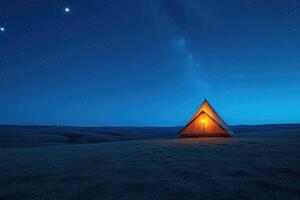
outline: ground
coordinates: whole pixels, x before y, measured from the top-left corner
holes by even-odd
[[[169,129],[165,128],[147,128],[124,128],[117,128],[119,134],[117,138],[109,139],[111,132],[116,133],[111,128],[101,129],[106,131],[106,140],[96,140],[100,143],[90,143],[92,137],[86,140],[78,140],[85,137],[77,133],[72,140],[61,138],[61,142],[52,143],[53,135],[47,132],[50,143],[43,142],[40,146],[37,142],[30,142],[26,140],[26,145],[20,145],[24,139],[24,132],[16,144],[17,139],[2,140],[0,147],[0,199],[125,199],[299,199],[300,193],[300,125],[274,125],[272,126],[240,126],[234,127],[236,134],[230,138],[176,138],[173,133],[176,128]],[[0,127],[0,138],[6,138],[16,127],[6,127]],[[130,136],[130,130],[136,134],[143,129],[147,138]],[[59,135],[66,135],[63,131]],[[23,126],[22,130],[27,130]],[[31,126],[31,131],[35,133]]]

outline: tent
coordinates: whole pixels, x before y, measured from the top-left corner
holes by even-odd
[[[201,105],[200,107],[196,113],[190,120],[184,128],[180,130],[179,135],[185,137],[198,137],[205,136],[203,137],[214,136],[212,137],[217,136],[228,137],[233,134],[229,127],[225,122],[216,112],[212,107],[206,99]]]

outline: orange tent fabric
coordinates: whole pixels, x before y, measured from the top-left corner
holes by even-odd
[[[197,112],[196,113],[187,124],[180,132],[181,137],[182,136],[206,136],[204,137],[211,136],[222,136],[226,137],[231,136],[232,132],[229,127],[225,122],[216,112],[208,102],[206,99],[201,105]]]

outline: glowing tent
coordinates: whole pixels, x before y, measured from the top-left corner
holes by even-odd
[[[184,128],[180,130],[180,136],[187,137],[199,137],[203,136],[205,137],[212,136],[216,136],[229,137],[232,133],[232,132],[229,128],[229,127],[215,111],[212,107],[208,102],[206,99],[201,105],[197,112],[196,113],[190,120]]]

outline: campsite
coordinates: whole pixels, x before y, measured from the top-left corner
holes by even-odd
[[[226,123],[216,112],[206,99],[205,99],[201,105],[198,110],[194,115],[189,121],[186,126],[182,128],[183,129],[178,132],[180,132],[180,136],[185,137],[197,137],[201,136],[208,137],[230,137],[233,133],[230,129],[228,125]]]
[[[0,200],[300,200],[300,0],[75,0],[0,0]]]

